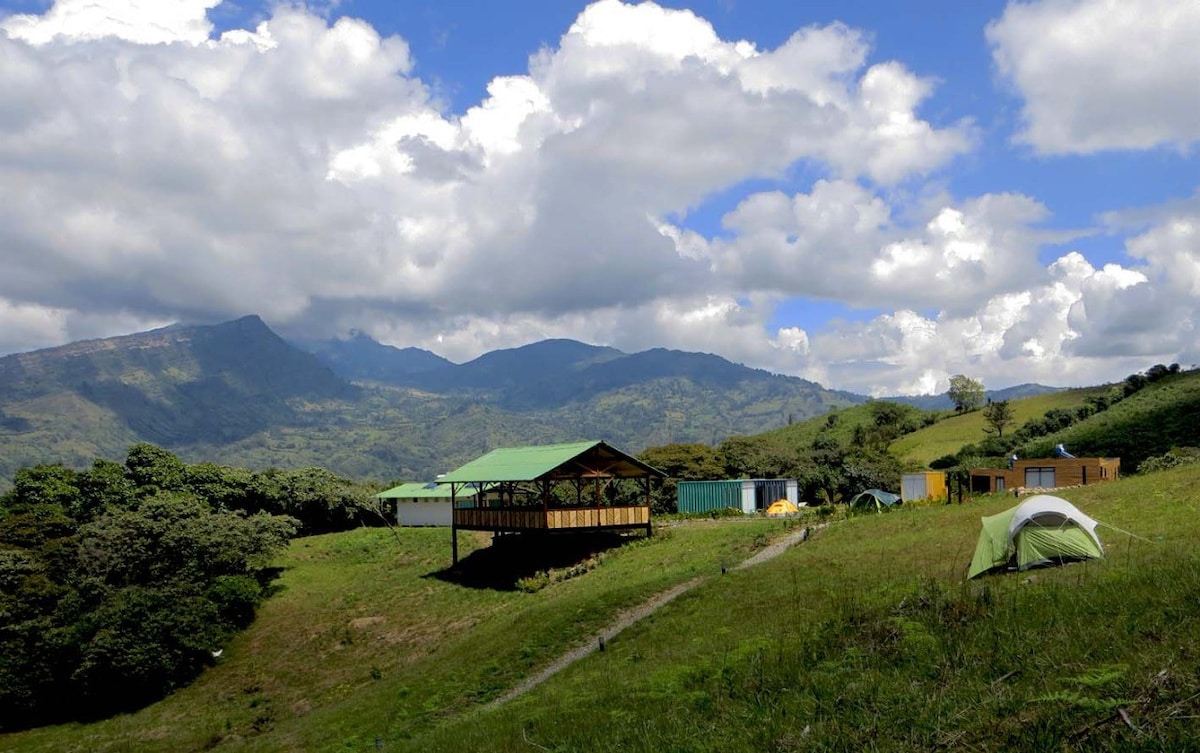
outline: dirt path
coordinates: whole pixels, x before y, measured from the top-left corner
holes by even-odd
[[[622,631],[652,614],[681,595],[710,580],[712,576],[699,576],[660,593],[638,606],[619,613],[616,619],[602,630],[594,640],[576,647],[560,657],[537,673],[486,705],[484,709],[492,709],[523,695],[554,675],[599,649]],[[828,524],[805,528],[783,537],[769,545],[735,566],[734,570],[741,570],[776,558],[793,545],[807,540],[811,534]]]
[[[737,570],[745,569],[777,557],[793,545],[805,541],[814,532],[828,524],[824,524],[810,528],[803,528],[779,539],[761,550],[734,567]]]

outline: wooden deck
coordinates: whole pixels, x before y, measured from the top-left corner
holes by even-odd
[[[510,508],[466,508],[454,510],[454,527],[465,530],[500,531],[607,529],[641,527],[648,527],[650,522],[650,509],[648,505],[622,507],[533,509]]]

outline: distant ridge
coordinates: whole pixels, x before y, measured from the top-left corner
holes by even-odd
[[[398,348],[380,343],[364,333],[353,330],[348,338],[318,341],[297,341],[293,343],[297,348],[313,354],[323,363],[345,379],[371,381],[392,382],[455,365],[450,361],[429,351],[414,347]]]
[[[121,456],[131,441],[147,441],[171,448],[202,442],[219,444],[237,441],[281,423],[294,422],[299,416],[289,401],[354,400],[360,392],[310,355],[290,346],[255,315],[216,325],[167,327],[137,334],[79,342],[0,358],[0,476],[8,476],[17,466],[39,462],[75,462],[97,455]]]
[[[1067,388],[1047,386],[1035,383],[1025,383],[1002,389],[985,391],[985,398],[992,401],[1009,400],[1062,391]],[[954,404],[946,393],[934,395],[898,396],[881,398],[885,400],[907,404],[926,410],[949,410],[955,408]]]
[[[422,349],[386,346],[359,332],[338,340],[290,344],[282,339],[257,315],[215,325],[176,325],[138,334],[82,342],[0,358],[0,492],[18,468],[45,462],[84,467],[97,457],[121,458],[133,442],[146,441],[168,448],[191,462],[210,461],[254,468],[320,466],[356,478],[423,479],[496,447],[602,437],[631,452],[670,442],[717,443],[732,435],[751,435],[866,400],[865,396],[826,389],[812,382],[746,367],[715,355],[657,348],[634,354],[566,339],[554,339],[488,353],[460,365]]]

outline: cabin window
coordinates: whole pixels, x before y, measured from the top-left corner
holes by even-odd
[[[1025,469],[1025,487],[1055,488],[1055,469],[1052,467],[1029,467]]]
[[[995,486],[997,492],[1003,492],[1005,489],[1005,478],[1001,476],[997,476],[995,480]]]

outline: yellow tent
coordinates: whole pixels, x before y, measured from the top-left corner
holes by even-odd
[[[780,517],[798,515],[800,512],[799,508],[793,503],[786,499],[781,498],[769,506],[766,511],[767,517]]]

